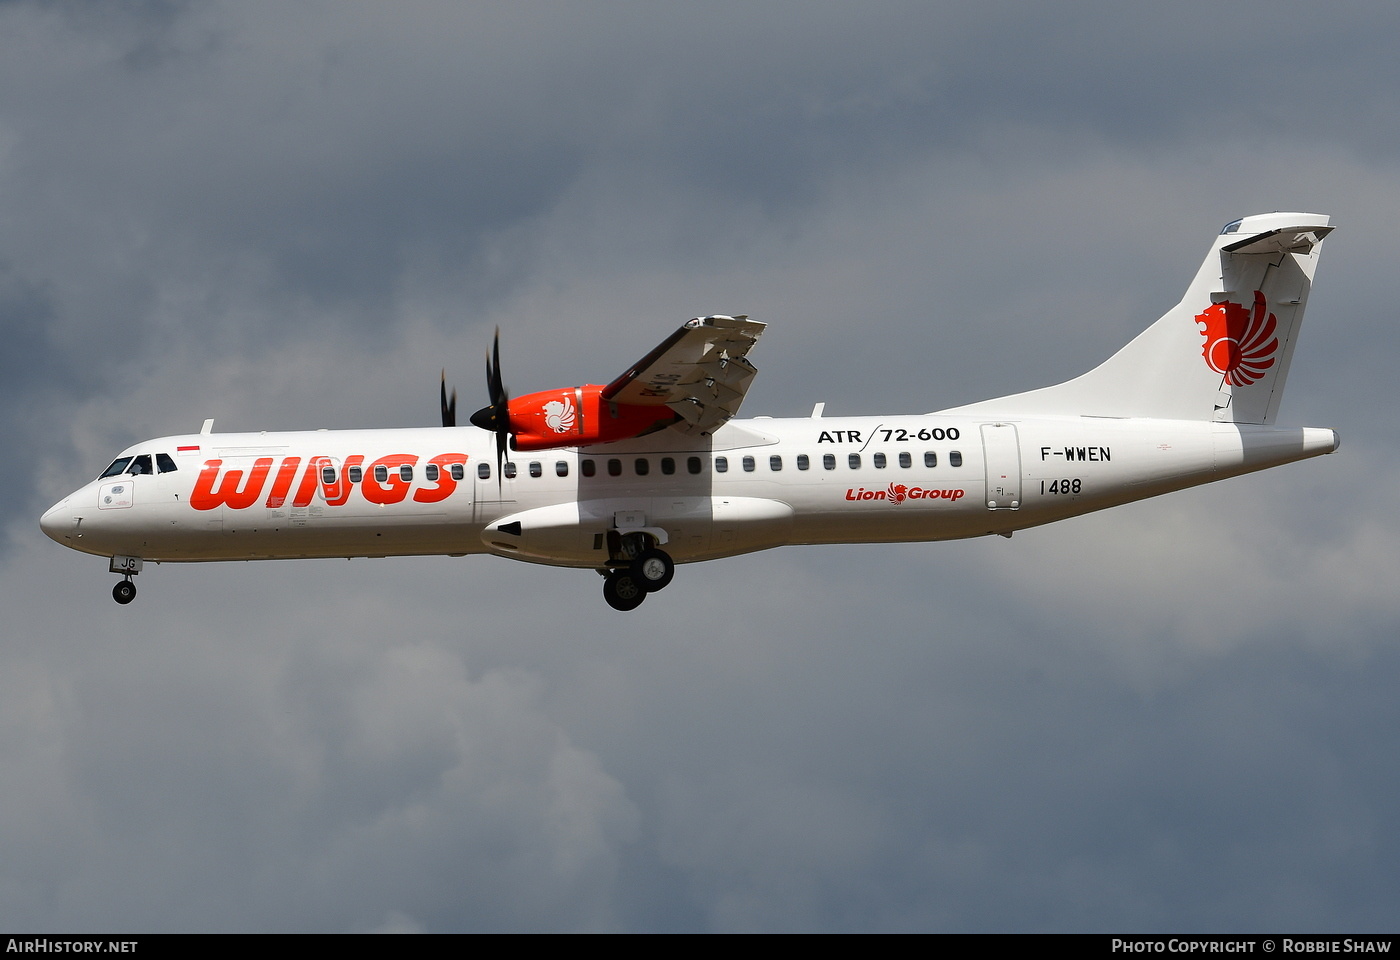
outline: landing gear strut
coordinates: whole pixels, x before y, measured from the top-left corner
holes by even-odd
[[[131,578],[140,573],[143,565],[143,560],[137,557],[122,555],[114,555],[111,559],[109,565],[109,572],[123,575],[123,579],[114,586],[112,593],[114,600],[118,603],[124,605],[131,603],[136,595],[136,588]]]
[[[612,570],[599,570],[605,577],[603,592],[606,602],[615,609],[622,611],[635,609],[644,601],[648,593],[659,591],[668,585],[674,576],[675,563],[667,553],[655,546],[655,539],[645,534],[618,535],[615,531],[609,536],[613,547]]]

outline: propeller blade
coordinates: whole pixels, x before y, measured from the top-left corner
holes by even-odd
[[[509,395],[504,385],[500,363],[499,328],[497,328],[493,341],[493,347],[487,356],[486,367],[489,404],[473,413],[469,419],[472,424],[495,434],[496,462],[498,485],[502,482],[502,469],[510,437],[509,406]]]
[[[508,404],[508,395],[503,383],[500,360],[499,333],[499,328],[497,328],[493,340],[493,348],[491,360],[488,370],[488,386],[491,404],[496,407],[504,409]]]
[[[445,381],[445,367],[442,374],[440,398],[442,422],[443,427],[456,427],[456,406],[457,394],[454,386],[449,402]]]
[[[508,432],[505,430],[498,430],[496,434],[496,465],[498,484],[498,489],[503,481],[503,464],[508,441]]]

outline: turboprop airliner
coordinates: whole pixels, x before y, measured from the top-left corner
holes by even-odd
[[[677,565],[796,544],[929,541],[998,535],[1337,450],[1338,436],[1332,429],[1274,425],[1323,240],[1333,228],[1325,215],[1276,213],[1237,219],[1222,229],[1180,303],[1111,357],[1076,380],[927,414],[850,418],[824,417],[822,403],[803,419],[734,419],[756,371],[748,356],[766,325],[743,315],[693,318],[613,381],[510,397],[503,384],[498,339],[486,362],[489,403],[460,426],[443,377],[440,428],[216,434],[209,419],[199,433],[139,442],[41,517],[43,532],[64,546],[109,559],[117,603],[130,603],[144,563],[485,553],[534,563],[593,569],[602,575],[604,599],[616,610],[630,610],[670,583]]]

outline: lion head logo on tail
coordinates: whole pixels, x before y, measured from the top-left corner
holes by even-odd
[[[1277,323],[1275,315],[1267,312],[1267,303],[1262,291],[1255,290],[1253,311],[1239,304],[1228,301],[1214,304],[1194,319],[1204,328],[1201,332],[1205,340],[1202,351],[1206,363],[1212,370],[1223,375],[1225,383],[1234,386],[1249,385],[1259,380],[1274,364],[1279,343],[1275,333]]]

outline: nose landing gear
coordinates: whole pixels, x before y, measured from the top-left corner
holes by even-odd
[[[118,582],[114,587],[112,593],[114,600],[118,603],[124,605],[131,603],[136,595],[136,588],[131,578],[140,573],[143,565],[142,559],[135,557],[118,555],[112,557],[109,566],[109,572],[116,573],[123,575],[123,580]]]

